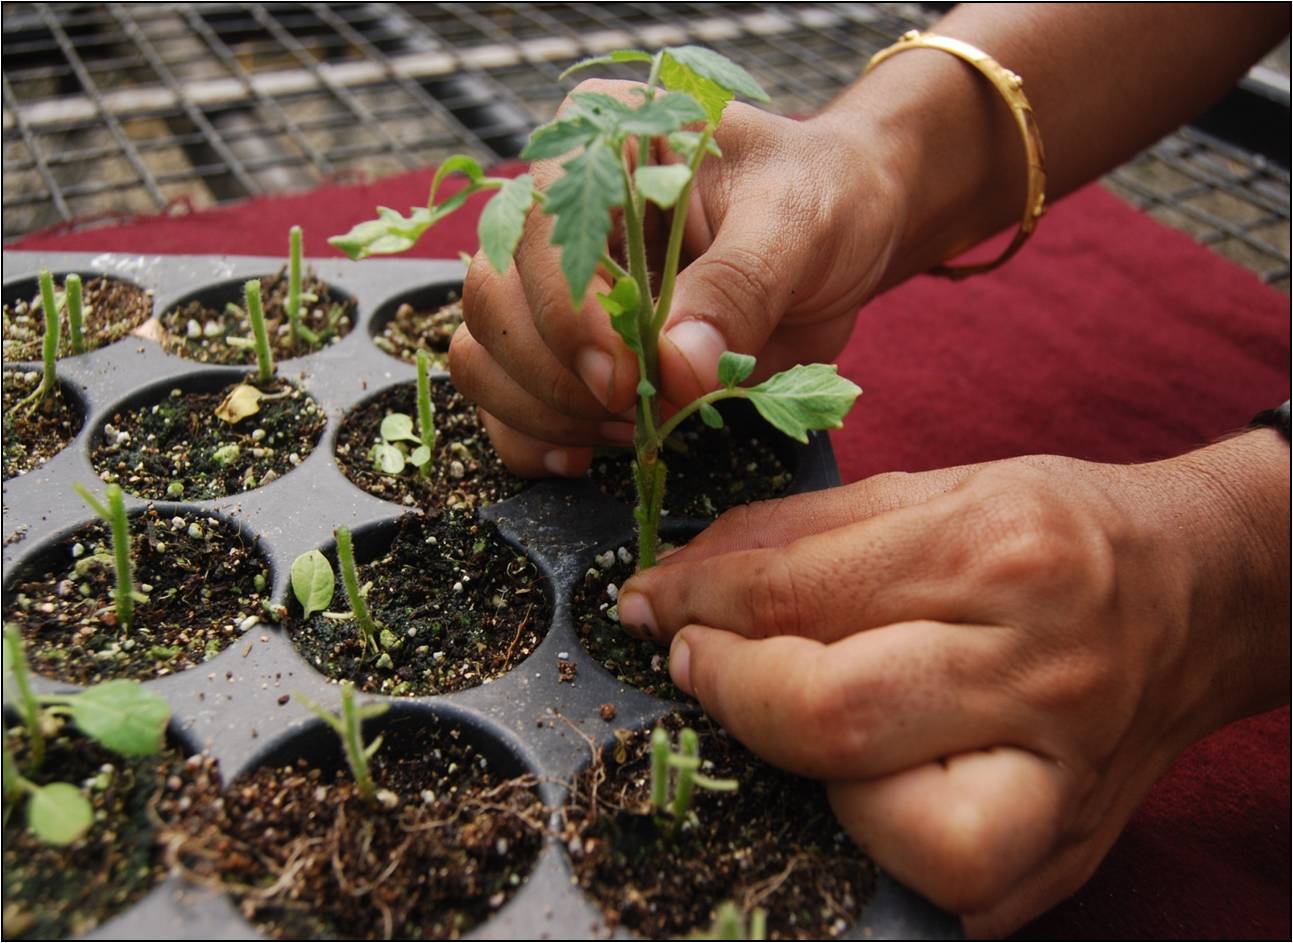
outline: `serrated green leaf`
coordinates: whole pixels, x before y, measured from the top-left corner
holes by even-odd
[[[523,160],[534,160],[552,158],[562,156],[580,147],[585,146],[599,134],[599,128],[585,116],[576,114],[557,119],[536,129],[531,135],[520,156]]]
[[[657,95],[621,117],[618,124],[619,130],[626,134],[648,136],[664,135],[681,129],[684,125],[707,119],[706,111],[694,98],[684,92],[676,92],[669,94]]]
[[[93,823],[93,810],[88,800],[74,785],[58,782],[43,786],[33,787],[28,798],[27,818],[29,827],[36,836],[46,843],[57,845],[69,844],[81,837]]]
[[[415,467],[420,468],[428,463],[431,459],[432,454],[430,448],[425,445],[421,445],[413,450],[407,461]]]
[[[587,58],[576,62],[561,73],[558,80],[563,80],[575,72],[595,66],[631,62],[650,62],[654,56],[644,51],[633,49],[621,49],[599,56]]]
[[[676,131],[667,135],[667,141],[670,149],[688,163],[692,160],[703,136],[700,132],[690,131]],[[723,153],[711,135],[706,142],[706,152],[721,159]]]
[[[719,429],[723,428],[724,422],[723,417],[715,407],[707,403],[702,403],[698,411],[701,418],[705,425],[714,429]]]
[[[370,452],[370,457],[376,469],[387,475],[396,476],[403,472],[405,465],[405,456],[398,447],[384,443],[375,443]]]
[[[102,683],[78,693],[68,703],[73,721],[80,730],[109,749],[126,756],[150,755],[161,749],[171,713],[168,703],[156,694],[143,688],[137,681],[115,680]]]
[[[385,442],[390,443],[400,441],[421,442],[420,438],[414,433],[414,420],[406,414],[398,413],[391,413],[384,417],[380,426],[380,435]]]
[[[535,198],[532,178],[528,173],[507,182],[483,209],[478,225],[478,235],[481,247],[497,272],[502,273],[506,271],[523,231],[525,220]]]
[[[556,218],[551,241],[562,248],[561,266],[573,298],[577,301],[582,298],[606,248],[606,239],[611,227],[611,209],[623,205],[626,195],[622,173],[614,149],[599,139],[579,155],[563,165],[565,172],[548,190],[545,211]]]
[[[315,612],[324,611],[332,600],[335,590],[335,575],[327,558],[316,548],[297,557],[291,566],[290,580],[295,597],[303,609],[303,618],[308,618]]]
[[[662,59],[660,74],[661,83],[672,92],[685,93],[699,103],[705,112],[707,122],[711,127],[717,125],[728,102],[732,100],[733,94],[722,86],[698,74],[666,53]]]
[[[630,107],[616,98],[599,92],[573,93],[570,97],[572,105],[569,111],[572,117],[583,119],[598,129],[600,133],[609,137],[619,136],[619,124],[630,112]]]
[[[664,209],[672,208],[691,178],[691,170],[687,165],[681,164],[659,165],[639,166],[634,173],[634,179],[637,189],[649,200]]]
[[[466,176],[472,185],[478,186],[484,179],[484,172],[476,160],[466,155],[453,155],[442,162],[434,175],[428,198],[428,208],[434,208],[436,195],[441,184],[445,178],[451,174],[460,173]]]
[[[687,68],[697,75],[721,87],[734,95],[754,101],[765,102],[770,101],[767,94],[749,72],[731,60],[708,48],[696,45],[677,46],[664,49],[665,57]]]
[[[641,354],[641,344],[637,316],[640,300],[640,294],[636,281],[630,277],[622,277],[617,279],[610,294],[598,293],[597,297],[603,308],[608,313],[613,328],[631,350]]]
[[[756,358],[752,356],[729,351],[725,351],[719,358],[718,367],[718,378],[723,385],[728,388],[735,387],[751,375],[756,364]]]
[[[841,427],[844,417],[861,391],[854,383],[838,375],[836,365],[810,364],[797,366],[777,374],[760,384],[746,390],[746,394],[763,418],[790,437],[806,443],[808,431]]]

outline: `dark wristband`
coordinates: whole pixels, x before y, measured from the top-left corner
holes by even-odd
[[[1249,424],[1249,428],[1263,428],[1268,427],[1276,429],[1286,442],[1290,442],[1290,402],[1286,401],[1281,406],[1265,410],[1257,414]]]

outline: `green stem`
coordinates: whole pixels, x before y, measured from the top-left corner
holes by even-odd
[[[42,404],[47,395],[55,388],[56,378],[55,368],[61,328],[54,296],[53,278],[47,270],[41,270],[39,277],[39,281],[45,327],[42,350],[43,360],[43,369],[41,381],[36,390],[23,399],[15,408],[27,411],[34,409]]]
[[[417,354],[417,393],[418,431],[421,443],[434,454],[436,443],[436,432],[433,419],[433,412],[430,395],[429,366],[429,355],[425,349],[418,349]],[[419,475],[424,478],[430,477],[431,460],[418,468]]]
[[[744,398],[746,394],[744,389],[740,387],[731,387],[713,391],[698,398],[671,416],[659,429],[658,435],[657,448],[662,447],[664,443],[677,427],[705,404],[710,404],[730,398]]]
[[[292,226],[289,235],[290,250],[289,257],[289,288],[287,306],[292,341],[295,345],[301,338],[301,278],[302,256],[302,229],[298,226]]]
[[[30,764],[33,773],[39,770],[45,756],[45,740],[40,721],[41,710],[39,701],[31,689],[29,673],[22,636],[16,626],[6,625],[4,629],[4,637],[10,653],[11,671],[18,691],[19,711],[28,736]]]
[[[344,584],[355,620],[358,624],[365,648],[379,649],[377,629],[361,593],[353,552],[350,530],[343,527],[333,532],[337,542],[337,552]]]
[[[3,801],[6,807],[17,801],[29,786],[29,781],[24,778],[18,770],[16,761],[8,745],[7,737],[0,746],[3,758],[2,778],[3,786]]]
[[[601,262],[617,279],[630,277],[629,272],[616,260],[607,252],[603,252]]]
[[[695,773],[698,763],[699,743],[698,736],[693,728],[683,728],[679,735],[679,752],[683,761],[697,761],[678,764],[676,786],[672,804],[673,827],[675,830],[680,827],[690,807],[694,793]]]
[[[657,727],[652,730],[651,741],[651,802],[654,809],[663,812],[668,803],[669,768],[668,761],[670,750],[669,735],[663,727]]]
[[[122,491],[118,484],[109,484],[106,489],[116,573],[116,583],[114,591],[114,600],[119,624],[122,630],[128,630],[133,623],[134,607],[130,549],[130,538]]]
[[[272,353],[269,345],[261,299],[261,285],[259,280],[254,279],[246,282],[244,288],[247,313],[252,327],[258,360],[259,378],[262,383],[269,383],[274,377],[274,367]]]
[[[86,348],[83,332],[82,285],[81,277],[74,273],[67,276],[64,283],[65,299],[69,320],[71,347],[74,354],[84,353]]]
[[[662,274],[660,294],[656,306],[652,324],[654,333],[659,334],[669,314],[679,265],[688,205],[698,169],[706,154],[706,149],[712,137],[712,130],[707,127],[700,138],[699,144],[689,164],[691,175],[675,204]]]
[[[654,450],[651,457],[645,461],[640,458],[634,461],[634,470],[638,486],[639,504],[634,510],[634,516],[638,526],[638,570],[645,570],[655,565],[659,527],[663,504],[667,467],[658,454],[658,450]]]
[[[363,744],[361,721],[354,702],[354,688],[351,682],[342,682],[341,689],[342,738],[344,750],[359,792],[370,803],[375,801],[375,789],[369,770],[367,753]]]

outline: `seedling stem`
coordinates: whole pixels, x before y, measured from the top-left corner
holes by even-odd
[[[389,706],[383,703],[373,703],[357,707],[354,700],[354,687],[352,682],[342,681],[341,686],[341,710],[339,716],[327,711],[307,697],[297,694],[293,696],[308,709],[331,727],[341,740],[345,756],[357,788],[363,798],[371,804],[376,805],[376,790],[370,774],[369,761],[382,744],[382,736],[378,736],[366,747],[363,742],[362,722],[385,712]]]
[[[43,762],[45,751],[45,740],[40,718],[40,705],[31,688],[28,667],[21,633],[15,625],[6,624],[3,629],[7,671],[12,673],[18,693],[18,710],[27,735],[29,748],[28,753],[32,772],[38,771]],[[6,750],[6,764],[12,759]],[[10,790],[7,785],[4,791],[7,798]]]
[[[341,526],[334,533],[337,544],[337,553],[346,592],[350,602],[352,613],[358,625],[365,648],[379,649],[378,631],[361,592],[354,558],[350,530]]]
[[[41,380],[36,390],[23,399],[18,405],[18,409],[30,411],[40,406],[48,395],[56,389],[56,378],[55,367],[60,338],[61,326],[56,304],[52,275],[46,270],[42,270],[39,275],[39,282],[45,326],[42,351],[43,359],[43,370]]]
[[[425,349],[419,349],[417,353],[417,394],[418,430],[420,441],[429,451],[433,458],[436,444],[436,432],[433,419],[433,410],[430,394],[429,369],[429,355]],[[418,474],[424,478],[429,477],[432,462],[428,460],[418,467]]]
[[[261,301],[261,285],[259,280],[253,279],[245,283],[244,290],[247,313],[252,326],[257,355],[260,383],[268,383],[274,378],[274,368],[272,354],[269,344]]]
[[[131,571],[130,538],[122,491],[116,483],[107,485],[105,493],[107,502],[106,506],[100,502],[83,486],[78,483],[73,487],[95,513],[110,524],[116,581],[113,595],[118,623],[122,630],[128,630],[133,622],[135,600],[146,601],[146,597],[134,590]]]
[[[83,332],[82,285],[80,275],[74,273],[67,276],[64,283],[65,302],[67,307],[70,330],[71,347],[74,354],[83,354],[86,348]]]

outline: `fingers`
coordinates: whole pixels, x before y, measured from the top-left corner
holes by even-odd
[[[523,477],[542,477],[552,475],[570,477],[577,477],[586,472],[592,457],[592,448],[560,447],[526,435],[511,428],[484,410],[480,410],[480,418],[500,457],[512,472]]]
[[[928,762],[908,770],[862,782],[829,784],[828,795],[836,815],[849,834],[898,880],[929,897],[935,903],[958,914],[990,911],[1047,859],[1060,840],[1064,812],[1072,786],[1061,766],[1023,750],[1007,746],[955,755],[942,762]]]
[[[966,524],[939,501],[899,508],[855,523],[803,537],[783,546],[739,551],[701,558],[672,556],[662,565],[637,574],[621,588],[618,605],[621,623],[632,632],[664,641],[684,625],[697,624],[730,630],[755,639],[787,633],[829,642],[869,628],[914,620],[981,623],[993,621],[1001,592],[968,591],[962,576],[967,543],[958,533]]]
[[[670,672],[677,685],[695,696],[710,715],[748,747],[773,764],[816,779],[871,778],[922,763],[932,757],[1015,739],[1022,712],[1006,709],[1007,685],[993,683],[1001,663],[996,629],[919,622],[888,626],[827,645],[793,636],[751,640],[732,633],[690,625],[676,636],[670,654]]]

